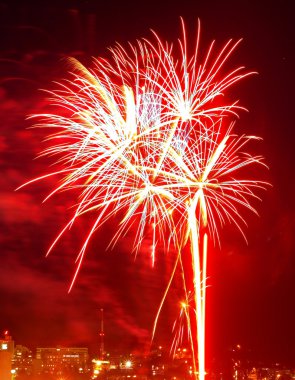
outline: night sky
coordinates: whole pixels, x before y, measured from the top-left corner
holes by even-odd
[[[75,268],[75,258],[92,218],[82,218],[63,238],[49,257],[45,258],[47,249],[71,215],[71,193],[59,194],[42,205],[42,201],[55,185],[53,180],[41,181],[16,192],[16,188],[30,179],[48,172],[49,159],[35,158],[45,146],[42,142],[47,131],[27,128],[33,124],[26,116],[46,110],[45,95],[38,89],[53,89],[53,83],[68,75],[67,56],[74,56],[86,64],[91,64],[91,57],[108,55],[107,48],[118,42],[125,44],[142,37],[151,38],[151,28],[164,39],[175,40],[180,34],[180,15],[184,18],[190,38],[195,38],[196,20],[200,17],[202,28],[201,43],[204,48],[215,38],[220,47],[230,38],[244,39],[228,63],[228,67],[243,65],[259,74],[250,77],[232,88],[232,93],[250,113],[242,112],[236,126],[238,132],[261,136],[264,140],[253,147],[263,155],[270,170],[261,170],[261,178],[270,182],[273,187],[259,193],[263,201],[255,203],[259,216],[244,214],[248,222],[246,231],[248,245],[231,225],[221,231],[221,248],[210,245],[208,303],[208,349],[210,357],[220,357],[235,344],[239,343],[259,359],[291,362],[295,367],[295,294],[294,123],[294,60],[295,27],[292,1],[218,1],[180,0],[174,6],[172,1],[62,1],[46,1],[34,6],[29,2],[0,1],[0,134],[1,166],[0,189],[0,330],[9,330],[17,344],[23,344],[33,349],[38,346],[75,345],[88,346],[92,353],[98,352],[99,308],[105,309],[106,349],[111,352],[145,349],[149,347],[153,320],[173,266],[174,254],[159,252],[154,269],[144,246],[136,258],[131,253],[131,237],[127,236],[112,250],[105,250],[119,220],[112,219],[94,236],[73,291],[67,293]],[[182,292],[176,280],[161,317],[155,342],[170,345],[172,324],[178,313]]]

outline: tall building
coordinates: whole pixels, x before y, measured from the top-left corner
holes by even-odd
[[[36,353],[36,360],[34,364],[35,370],[37,369],[38,372],[49,373],[55,374],[69,372],[83,373],[87,371],[88,367],[88,361],[89,357],[88,352],[88,348],[66,347],[58,347],[56,348],[37,348]]]
[[[4,331],[4,335],[0,341],[0,379],[3,380],[11,380],[12,378],[12,360],[14,352],[14,342],[11,337],[8,331]]]

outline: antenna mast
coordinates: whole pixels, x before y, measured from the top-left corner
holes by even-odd
[[[104,360],[104,310],[102,307],[100,310],[100,331],[99,335],[100,341],[99,352],[99,356],[100,360]]]

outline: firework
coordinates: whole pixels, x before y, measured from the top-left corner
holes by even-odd
[[[242,169],[254,164],[263,164],[260,156],[255,157],[242,151],[248,142],[256,138],[252,136],[238,136],[233,134],[234,120],[241,108],[237,102],[225,102],[225,91],[236,82],[250,74],[241,66],[229,72],[225,71],[225,64],[238,43],[230,40],[220,51],[214,52],[215,44],[211,44],[203,59],[200,58],[199,47],[200,26],[197,35],[195,50],[189,53],[183,24],[183,37],[177,49],[167,43],[162,43],[156,34],[154,43],[144,39],[126,50],[120,45],[111,50],[111,60],[97,59],[91,72],[73,59],[72,79],[62,82],[58,90],[51,93],[53,103],[61,108],[58,113],[37,115],[39,121],[38,126],[57,130],[48,137],[52,144],[42,154],[58,157],[57,162],[63,168],[29,182],[52,176],[61,177],[61,183],[47,198],[60,191],[77,189],[80,194],[73,216],[54,241],[49,251],[78,217],[90,212],[96,216],[77,258],[77,268],[71,286],[72,287],[82,263],[89,240],[97,229],[107,220],[117,214],[122,216],[119,227],[110,244],[114,244],[134,225],[138,226],[134,241],[134,250],[138,251],[147,231],[152,230],[152,262],[159,242],[163,242],[167,251],[171,244],[177,249],[182,261],[182,249],[189,241],[193,274],[191,297],[193,301],[194,318],[184,308],[183,313],[186,318],[188,329],[195,319],[197,330],[197,338],[191,337],[195,366],[199,379],[203,380],[205,375],[205,316],[207,247],[209,238],[219,240],[218,227],[228,221],[233,223],[241,230],[244,222],[239,209],[244,207],[256,212],[250,203],[256,188],[263,187],[265,183],[246,178]],[[197,355],[193,351],[197,339]]]

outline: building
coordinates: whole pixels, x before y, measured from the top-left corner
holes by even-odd
[[[5,331],[2,339],[0,339],[0,379],[3,380],[11,380],[12,378],[12,360],[14,352],[14,342],[10,336],[8,331]]]
[[[88,348],[66,347],[58,347],[56,348],[37,348],[36,353],[36,361],[34,361],[35,372],[44,373],[58,374],[70,372],[81,373],[87,372],[88,368],[88,361],[89,357],[88,352]]]
[[[12,360],[12,368],[14,373],[18,375],[20,374],[24,374],[29,375],[32,373],[32,368],[33,358],[31,350],[30,351],[27,347],[20,345],[16,345],[14,350],[14,354]]]

